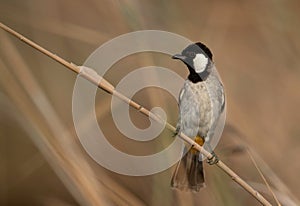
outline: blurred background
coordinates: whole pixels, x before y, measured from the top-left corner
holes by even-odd
[[[127,0],[29,0],[25,1],[13,0],[0,0],[0,21],[70,62],[81,65],[89,55],[103,43],[122,34],[143,29],[163,30],[180,34],[191,40],[204,42],[213,52],[216,65],[224,83],[227,97],[227,120],[223,136],[216,150],[222,160],[274,204],[275,203],[244,148],[250,147],[253,155],[277,196],[283,205],[299,205],[300,187],[299,171],[300,133],[300,115],[299,111],[300,99],[300,71],[299,67],[300,43],[300,2],[295,0],[283,1],[235,1],[157,0],[149,1]],[[116,174],[102,167],[89,157],[79,142],[74,129],[72,118],[72,93],[76,77],[74,73],[1,30],[0,35],[0,205],[56,205],[60,206],[83,205],[259,205],[259,203],[221,171],[216,167],[205,165],[207,183],[207,187],[196,194],[169,189],[169,183],[174,167],[154,175],[135,177]],[[141,143],[127,139],[116,128],[111,117],[110,108],[111,95],[99,90],[96,97],[96,107],[98,122],[112,145],[125,152],[137,155],[151,154],[162,150],[173,141],[171,132],[166,130],[155,140]],[[169,56],[156,53],[142,53],[126,57],[115,64],[104,77],[115,85],[128,73],[140,67],[154,65],[169,68],[185,78],[188,73],[180,62],[171,60]],[[157,88],[148,88],[138,92],[133,98],[147,108],[159,106],[164,109],[171,124],[176,125],[178,111],[176,100],[167,93]],[[137,127],[142,128],[149,126],[149,119],[132,109],[129,114]],[[83,120],[83,126],[88,124],[88,120]]]

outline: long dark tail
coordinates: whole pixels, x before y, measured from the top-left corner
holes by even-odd
[[[197,192],[202,188],[205,187],[204,179],[203,162],[199,160],[199,155],[201,154],[192,149],[190,149],[182,158],[177,164],[175,172],[173,174],[171,182],[171,187],[179,189],[188,191],[189,190]]]

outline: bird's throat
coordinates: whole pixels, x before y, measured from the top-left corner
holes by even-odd
[[[210,73],[206,70],[201,73],[196,73],[195,71],[191,71],[190,69],[190,73],[188,77],[188,78],[191,82],[196,83],[204,81],[208,78],[209,74]]]
[[[199,74],[195,73],[190,73],[188,77],[189,80],[194,83],[202,82],[203,80],[200,76]]]

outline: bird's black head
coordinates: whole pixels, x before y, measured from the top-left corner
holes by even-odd
[[[206,80],[210,73],[212,68],[212,58],[213,56],[210,50],[203,44],[199,42],[192,44],[187,47],[183,50],[181,54],[177,54],[172,57],[174,59],[178,59],[185,63],[186,64],[188,68],[190,73],[188,77],[188,79],[195,83]]]

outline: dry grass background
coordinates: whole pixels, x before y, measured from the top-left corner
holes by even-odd
[[[91,0],[83,1],[78,0],[10,1],[0,0],[0,21],[10,26],[31,39],[68,60],[80,65],[101,44],[119,35],[136,30],[147,29],[165,30],[183,35],[192,40],[205,42],[213,51],[216,63],[226,88],[227,98],[227,125],[217,151],[227,163],[245,179],[256,187],[272,201],[259,176],[245,152],[233,152],[246,142],[256,151],[259,162],[284,205],[292,205],[300,195],[299,163],[298,159],[300,148],[299,108],[300,102],[300,71],[299,67],[300,43],[299,2],[295,0],[285,1],[184,1]],[[144,177],[130,177],[116,174],[101,167],[88,156],[80,145],[74,131],[71,112],[73,87],[76,76],[55,62],[0,30],[0,205],[197,205],[259,205],[256,201],[216,168],[206,166],[207,182],[208,187],[198,194],[181,193],[169,189],[169,184],[172,168],[161,173]],[[170,132],[166,131],[155,140],[147,143],[140,143],[129,141],[114,129],[109,107],[111,97],[100,90],[97,94],[97,111],[98,119],[105,133],[109,135],[111,143],[122,150],[134,154],[149,154],[162,149],[172,141]],[[185,77],[187,73],[179,62],[171,61],[169,57],[151,53],[130,56],[115,64],[105,77],[115,85],[129,72],[141,66],[156,65],[168,67]],[[176,124],[177,112],[176,102],[163,91],[156,89],[143,89],[133,98],[147,107],[160,106],[165,109],[172,124]],[[149,122],[144,116],[132,111],[131,115],[138,127],[146,127]],[[171,105],[165,103],[172,101]]]

